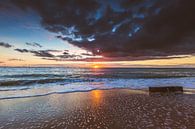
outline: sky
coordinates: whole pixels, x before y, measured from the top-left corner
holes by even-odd
[[[162,0],[80,0],[7,0],[0,0],[0,66],[55,66],[78,67],[91,67],[98,65],[101,67],[195,67],[195,19],[194,15],[195,11],[195,0],[190,0],[186,1],[182,0],[170,0],[168,1]]]

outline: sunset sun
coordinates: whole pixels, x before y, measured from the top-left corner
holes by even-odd
[[[101,68],[101,66],[96,64],[96,65],[91,66],[95,69]]]

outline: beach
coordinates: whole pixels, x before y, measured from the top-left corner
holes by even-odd
[[[156,0],[45,0],[0,0],[0,115],[0,129],[195,129],[195,21],[195,17],[193,13],[195,10],[195,0],[172,0],[170,1]]]
[[[12,99],[4,99],[0,100],[0,129],[19,129],[23,128],[30,129],[36,129],[40,128],[47,129],[51,128],[64,129],[64,128],[71,129],[76,129],[81,128],[85,129],[89,128],[96,129],[94,128],[120,129],[124,128],[133,129],[170,129],[195,129],[195,94],[191,94],[187,93],[177,95],[153,96],[149,95],[148,91],[141,90],[119,89],[112,89],[110,90],[94,90],[86,92],[78,92],[59,94],[54,94],[43,96]]]

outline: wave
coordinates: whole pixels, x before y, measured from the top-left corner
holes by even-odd
[[[9,81],[10,80],[6,81],[0,82],[0,86],[26,86],[36,84],[43,84],[52,83],[63,82],[63,84],[67,83],[80,82],[91,82],[95,80],[91,79],[79,79],[71,78],[67,79],[63,78],[50,78],[48,79],[31,80],[23,80]]]
[[[11,78],[24,77],[63,77],[66,75],[58,74],[18,74],[14,75],[7,75],[1,76],[7,78]]]
[[[182,79],[178,78],[170,79],[171,78],[167,79],[114,79],[112,80],[108,79],[104,79],[92,82],[82,82],[70,83],[62,85],[59,85],[55,83],[54,85],[50,85],[38,86],[30,87],[29,89],[25,89],[25,87],[18,89],[15,86],[12,90],[12,86],[9,90],[9,87],[0,88],[0,89],[5,91],[0,92],[0,99],[9,99],[22,98],[35,97],[48,95],[53,94],[69,93],[74,92],[84,92],[93,90],[114,89],[120,88],[129,89],[138,89],[140,90],[145,89],[152,86],[184,86],[182,87],[187,88],[193,89],[195,88],[193,84],[195,78]],[[7,90],[7,91],[4,90],[8,89]]]
[[[43,84],[48,83],[61,82],[65,80],[62,78],[54,78],[52,79],[48,79],[34,80],[23,80],[9,81],[0,82],[0,86],[13,86],[20,85],[21,86],[35,84]]]
[[[127,78],[131,79],[142,78],[172,78],[189,77],[195,77],[195,73],[185,72],[168,72],[170,71],[162,72],[157,71],[155,72],[150,72],[140,71],[142,72],[126,71],[127,72],[123,71],[121,72],[115,71],[101,71],[99,72],[90,72],[67,74],[68,73],[54,74],[20,74],[4,75],[0,76],[6,79],[7,78],[80,78],[82,77],[87,78],[91,77],[89,78]]]
[[[24,88],[20,88],[16,87],[18,88],[10,88],[12,89],[8,88],[0,89],[0,91],[13,91],[26,90],[31,89],[26,87]]]
[[[145,74],[141,73],[143,74],[116,74],[108,75],[110,74],[98,75],[93,75],[90,77],[97,78],[112,78],[127,79],[150,79],[155,78],[153,79],[158,78],[180,78],[191,77],[195,77],[195,76],[189,75],[176,75],[160,74]]]
[[[105,89],[120,88],[141,89],[146,88],[150,86],[181,86],[189,88],[195,88],[195,69],[102,69],[94,70],[89,69],[85,69],[53,68],[27,68],[23,69],[19,68],[15,69],[9,68],[5,69],[0,67],[1,74],[0,72],[0,99],[7,99],[28,97],[32,97],[41,96],[58,93],[79,92],[84,91],[88,91],[96,89]]]
[[[36,84],[44,84],[49,83],[64,82],[68,83],[77,82],[89,82],[96,81],[104,79],[152,79],[175,78],[186,78],[190,76],[186,75],[179,75],[175,76],[171,75],[125,75],[115,74],[113,75],[91,75],[80,77],[72,77],[68,76],[65,78],[49,78],[43,79],[25,80],[9,80],[0,82],[0,86],[24,86]],[[191,75],[190,77],[192,77]]]

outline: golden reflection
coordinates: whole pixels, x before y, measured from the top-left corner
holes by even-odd
[[[92,100],[94,104],[98,106],[101,102],[103,97],[103,92],[100,90],[95,90],[93,91],[92,92]]]

